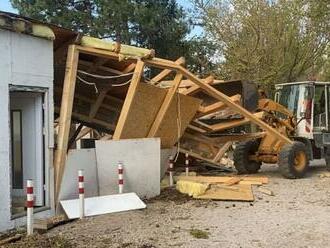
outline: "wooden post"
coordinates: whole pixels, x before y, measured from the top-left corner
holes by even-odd
[[[120,115],[115,131],[113,137],[114,140],[118,140],[121,137],[127,117],[128,117],[132,102],[135,95],[138,84],[143,74],[144,67],[145,63],[143,61],[139,60],[136,65],[132,79],[125,99]]]
[[[65,165],[68,145],[68,141],[71,122],[71,118],[73,103],[75,88],[77,70],[79,57],[79,53],[75,45],[70,45],[68,49],[67,59],[66,66],[66,71],[64,81],[60,113],[59,122],[59,130],[57,140],[57,148],[55,152],[54,169],[55,167],[55,195],[56,203],[58,200],[58,196],[60,188]]]
[[[176,77],[175,77],[173,85],[168,91],[162,104],[154,121],[149,131],[148,136],[149,137],[154,137],[156,134],[163,120],[166,113],[170,106],[178,88],[182,79],[182,75],[181,73],[177,73]]]

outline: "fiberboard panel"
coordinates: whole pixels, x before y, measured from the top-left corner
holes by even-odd
[[[147,137],[149,131],[163,102],[168,90],[141,83],[139,83],[137,87],[135,95],[132,101],[131,107],[128,111],[128,116],[124,124],[122,133],[119,139],[124,139],[143,138]],[[178,138],[178,128],[177,130],[178,122],[177,123],[178,113],[180,113],[181,132],[181,136],[189,123],[196,113],[201,101],[201,100],[192,97],[179,94],[179,101],[178,99],[178,95],[175,96],[168,110],[165,115],[162,123],[155,137],[161,137],[161,148],[171,148],[176,142]],[[178,107],[180,108],[178,112]]]

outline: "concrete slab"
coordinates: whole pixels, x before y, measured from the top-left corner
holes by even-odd
[[[111,140],[107,141],[96,141],[96,156],[100,195],[106,195],[118,193],[118,172],[117,167],[118,161],[122,161],[124,168],[124,192],[135,192],[142,198],[150,198],[160,194],[160,138],[143,138],[141,139],[127,139],[115,141]]]
[[[62,181],[61,189],[59,195],[59,199],[62,200],[74,199],[79,197],[78,190],[78,170],[84,170],[85,190],[85,197],[89,197],[98,196],[98,182],[96,166],[96,156],[95,149],[79,149],[75,150],[70,150],[68,154],[66,165]]]

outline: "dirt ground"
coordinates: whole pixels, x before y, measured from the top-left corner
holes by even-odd
[[[163,247],[244,247],[330,247],[330,178],[319,176],[326,171],[322,165],[313,166],[306,178],[297,180],[283,179],[277,172],[275,166],[264,166],[260,174],[270,177],[270,183],[266,186],[274,192],[275,196],[264,195],[254,187],[255,202],[208,201],[194,200],[173,191],[167,191],[155,199],[147,202],[147,209],[143,210],[98,216],[72,222],[55,228],[43,235],[34,237],[11,245],[11,247],[39,247],[61,247],[136,247],[140,248]]]

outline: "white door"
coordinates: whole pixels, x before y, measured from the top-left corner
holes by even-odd
[[[32,179],[34,182],[35,206],[44,206],[44,182],[43,135],[43,122],[42,93],[18,92],[11,92],[10,95],[11,125],[12,145],[12,190],[13,196],[24,196],[25,192],[26,180]]]

